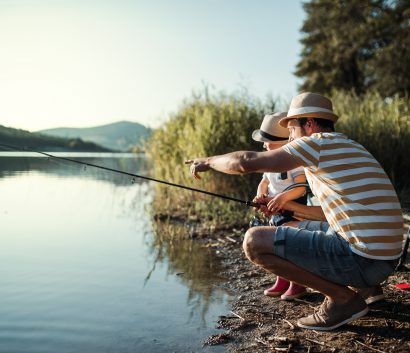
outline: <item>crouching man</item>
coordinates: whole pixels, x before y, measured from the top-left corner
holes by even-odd
[[[262,152],[239,151],[223,155],[187,160],[193,177],[200,179],[199,173],[214,170],[229,174],[241,174],[251,172],[282,172],[303,166],[312,191],[317,197],[330,226],[326,229],[309,228],[309,223],[302,229],[285,226],[251,228],[246,233],[243,246],[248,259],[268,271],[304,286],[312,288],[324,294],[326,299],[314,314],[298,320],[298,326],[308,329],[331,330],[366,315],[368,308],[365,300],[360,293],[379,288],[379,284],[391,274],[402,251],[402,217],[400,203],[391,182],[375,158],[361,145],[334,131],[333,125],[338,118],[329,99],[314,93],[303,93],[293,98],[287,116],[280,121],[281,125],[290,129],[293,136],[303,135],[277,150]]]

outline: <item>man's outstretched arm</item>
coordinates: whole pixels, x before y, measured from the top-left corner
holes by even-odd
[[[185,161],[185,164],[189,164],[191,173],[196,179],[200,179],[199,173],[207,171],[212,169],[227,174],[242,174],[254,172],[282,172],[290,170],[302,165],[301,161],[280,148],[280,149],[264,152],[242,151],[238,151],[222,155],[202,158],[190,159]]]

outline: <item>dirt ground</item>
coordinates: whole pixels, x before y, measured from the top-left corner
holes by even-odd
[[[225,345],[228,353],[245,352],[397,352],[410,353],[410,291],[400,290],[393,285],[400,283],[410,283],[410,254],[403,270],[395,272],[382,286],[387,298],[383,301],[371,304],[368,315],[334,331],[322,332],[298,328],[296,322],[298,318],[312,314],[314,310],[323,300],[323,295],[313,292],[302,299],[294,301],[283,301],[263,295],[263,290],[273,285],[274,277],[249,262],[245,257],[242,250],[242,240],[245,229],[231,229],[212,232],[206,236],[197,235],[198,240],[202,241],[206,247],[211,247],[220,258],[224,268],[223,277],[227,278],[226,287],[236,298],[230,311],[219,317],[218,328],[222,329],[223,333],[209,337],[203,345]]]

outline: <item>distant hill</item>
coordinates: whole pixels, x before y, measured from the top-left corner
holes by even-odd
[[[39,132],[51,136],[56,136],[66,138],[80,138],[85,141],[90,141],[110,149],[121,151],[128,151],[134,146],[142,145],[142,141],[147,140],[151,133],[152,130],[136,122],[121,121],[116,123],[88,128],[58,128],[42,130]]]
[[[111,150],[100,146],[92,142],[86,142],[78,138],[64,139],[66,138],[48,136],[38,133],[34,133],[24,130],[7,127],[0,125],[0,143],[8,144],[20,148],[25,148],[46,151],[66,151],[89,152],[110,152]],[[1,147],[0,150],[4,150]]]

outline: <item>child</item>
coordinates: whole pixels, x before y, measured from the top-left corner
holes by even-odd
[[[306,204],[306,190],[304,186],[300,187],[291,188],[293,184],[301,183],[306,184],[306,178],[302,167],[297,168],[283,173],[264,173],[257,190],[257,194],[253,201],[257,203],[263,200],[266,202],[266,198],[274,199],[275,205],[275,210],[278,214],[272,217],[269,223],[272,225],[278,226],[286,222],[295,219],[287,219],[283,217],[279,213],[285,203],[291,200],[294,200]],[[252,134],[252,138],[256,141],[263,142],[263,147],[270,151],[281,147],[288,142],[289,133],[288,129],[284,128],[279,125],[279,120],[287,115],[286,111],[285,113],[266,114],[259,130],[255,130]],[[265,295],[274,297],[281,296],[281,300],[290,300],[304,296],[307,292],[305,287],[296,284],[278,276],[274,285],[270,288],[264,291]],[[262,206],[260,211],[267,212],[266,206]]]

